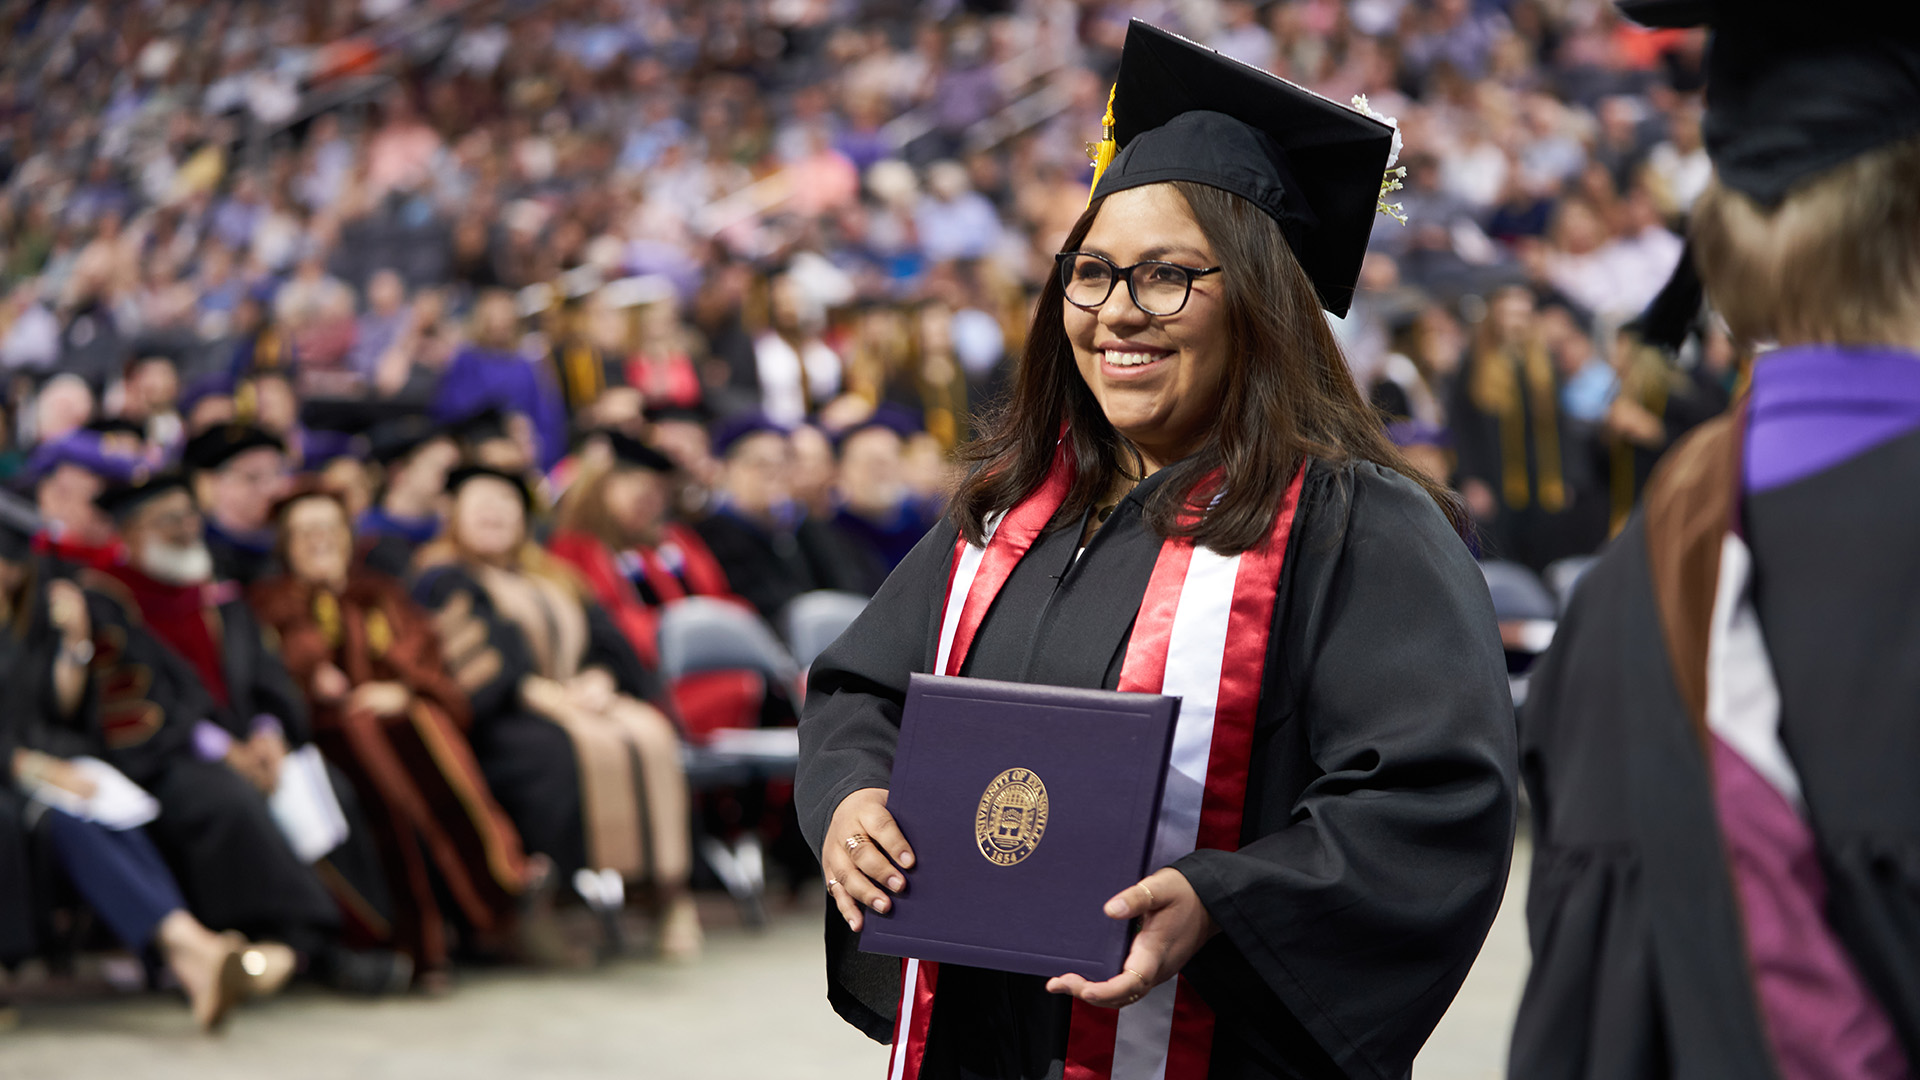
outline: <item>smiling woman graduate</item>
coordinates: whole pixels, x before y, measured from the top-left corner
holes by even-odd
[[[1464,978],[1501,900],[1515,815],[1515,747],[1502,654],[1485,586],[1458,534],[1453,500],[1404,465],[1355,387],[1321,310],[1344,313],[1351,298],[1394,140],[1390,126],[1136,21],[1125,47],[1094,194],[1040,299],[1008,408],[969,451],[975,466],[948,516],[900,565],[856,624],[811,667],[796,802],[835,902],[828,918],[829,996],[844,1018],[895,1047],[889,1078],[1402,1077]],[[1184,697],[1150,875],[1106,904],[1107,917],[1141,922],[1122,975],[1106,982],[1042,978],[859,954],[852,933],[913,881],[914,855],[886,809],[891,763],[910,674],[942,674],[1173,694]]]

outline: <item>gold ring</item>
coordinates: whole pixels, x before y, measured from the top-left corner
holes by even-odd
[[[856,834],[847,838],[845,842],[847,848],[850,853],[856,853],[860,845],[870,839],[864,834]]]
[[[1143,880],[1139,885],[1146,894],[1148,907],[1152,907],[1155,901],[1153,894],[1149,886]]]
[[[1124,972],[1133,976],[1139,981],[1143,988],[1141,995],[1136,995],[1136,998],[1143,995],[1150,986],[1148,982],[1142,974],[1128,967],[1123,967]]]
[[[830,891],[836,886],[840,884],[837,878],[829,877],[825,883]]]

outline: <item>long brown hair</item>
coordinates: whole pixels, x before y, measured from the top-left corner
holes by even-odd
[[[1146,521],[1160,537],[1184,536],[1225,555],[1255,547],[1271,531],[1287,486],[1305,458],[1370,461],[1402,473],[1426,490],[1458,530],[1465,526],[1465,515],[1451,492],[1415,471],[1385,437],[1379,416],[1360,394],[1308,279],[1274,220],[1240,197],[1203,184],[1175,181],[1221,265],[1232,355],[1243,360],[1229,364],[1217,422],[1208,441],[1196,454],[1168,468],[1173,472],[1148,500]],[[1112,427],[1078,371],[1062,317],[1063,293],[1057,277],[1050,275],[1042,290],[1006,403],[983,423],[981,436],[960,451],[975,466],[953,499],[950,514],[969,542],[982,543],[986,517],[1016,504],[1039,488],[1051,465],[1063,423],[1076,468],[1070,490],[1048,531],[1077,522],[1126,470],[1139,471],[1139,453]],[[1098,199],[1077,220],[1062,250],[1074,250],[1083,241],[1103,202]],[[1217,467],[1223,475],[1218,484],[1206,480]]]

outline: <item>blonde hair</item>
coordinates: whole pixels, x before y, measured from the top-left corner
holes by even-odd
[[[547,552],[532,536],[533,521],[530,512],[524,519],[522,541],[504,562],[507,568],[557,584],[583,600],[591,596],[586,583],[572,567]],[[440,535],[420,548],[413,558],[413,568],[416,573],[439,566],[460,564],[475,565],[482,563],[458,538],[458,514],[450,514]]]
[[[1696,205],[1690,231],[1699,268],[1710,297],[1738,342],[1824,342],[1853,345],[1907,343],[1920,334],[1920,181],[1920,139],[1908,139],[1855,157],[1816,176],[1771,210],[1714,179]]]
[[[594,537],[611,548],[618,549],[628,546],[629,541],[606,507],[605,488],[617,469],[610,461],[593,460],[582,465],[555,508],[554,525],[556,533],[576,532]]]

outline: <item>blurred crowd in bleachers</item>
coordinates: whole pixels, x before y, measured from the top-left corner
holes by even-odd
[[[1540,568],[1604,544],[1671,439],[1725,406],[1739,365],[1711,327],[1680,355],[1649,344],[1637,319],[1681,257],[1683,219],[1710,174],[1700,134],[1701,34],[1638,30],[1599,0],[381,0],[9,0],[0,10],[0,472],[33,506],[34,556],[50,576],[141,566],[155,479],[181,469],[220,578],[244,583],[268,643],[327,622],[304,598],[329,590],[423,627],[454,686],[406,685],[460,723],[527,866],[503,872],[500,926],[541,926],[537,897],[557,879],[605,916],[631,886],[656,893],[660,939],[678,956],[698,951],[678,890],[713,876],[751,901],[761,852],[740,837],[791,846],[778,770],[664,758],[641,708],[696,747],[718,730],[788,725],[821,613],[857,610],[818,599],[867,596],[938,514],[955,447],[1004,382],[1056,249],[1087,202],[1088,158],[1129,17],[1145,18],[1344,102],[1361,95],[1405,135],[1404,224],[1379,219],[1352,314],[1336,323],[1355,375],[1415,464],[1455,483],[1477,521],[1482,554]],[[418,908],[446,907],[455,953],[485,946],[489,905],[449,892],[428,825],[395,825],[412,790],[361,760],[358,785],[381,837],[368,872],[379,884],[406,919],[336,919],[300,945],[296,967],[354,985],[382,984],[382,954],[439,974],[450,952]],[[570,736],[551,749],[588,821],[623,783],[628,811],[671,789],[693,804],[691,868],[661,863],[658,805],[644,857],[624,862],[543,819],[539,798],[514,794],[507,716],[532,713]],[[284,751],[302,726],[332,759],[376,755],[363,738],[325,735],[383,711],[353,684],[407,681],[319,655],[286,658],[302,718],[277,717]],[[342,592],[324,570],[325,511],[292,512],[324,491],[391,592]],[[761,620],[755,655],[697,664],[685,653],[726,610]],[[176,841],[159,844],[195,915],[215,930],[284,938],[275,926],[218,926]],[[584,756],[602,736],[645,760],[624,780],[594,779]],[[579,614],[517,619],[555,581]],[[10,611],[31,611],[45,580],[12,576]],[[525,935],[505,953],[550,958],[566,949]],[[419,786],[465,782],[404,755]],[[527,669],[503,692],[487,652]]]

